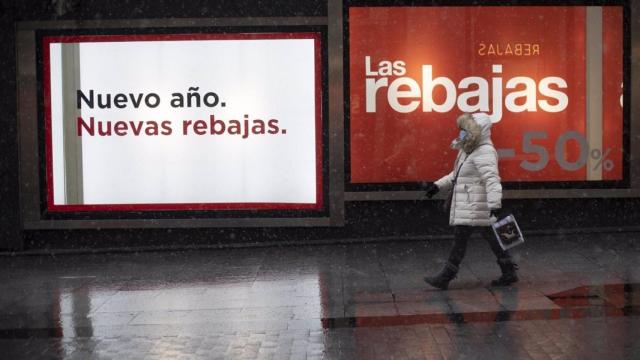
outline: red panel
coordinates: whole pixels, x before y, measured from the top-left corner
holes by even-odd
[[[384,183],[433,181],[450,171],[456,154],[448,146],[457,133],[455,118],[463,112],[457,107],[462,93],[478,90],[478,84],[464,88],[462,80],[474,83],[483,81],[469,77],[483,78],[488,86],[483,97],[474,96],[466,102],[473,105],[485,100],[489,107],[479,110],[495,116],[498,121],[493,127],[493,139],[497,149],[512,149],[516,156],[500,160],[501,177],[506,181],[586,181],[586,166],[569,170],[561,162],[576,163],[589,150],[576,140],[558,141],[565,135],[585,137],[586,97],[585,55],[586,51],[585,7],[572,6],[500,7],[355,7],[349,8],[350,84],[350,154],[352,183]],[[415,97],[402,98],[398,101],[402,107],[417,101],[417,109],[406,112],[395,110],[388,98],[389,89],[395,81],[414,82],[416,89]],[[548,163],[538,170],[527,170],[521,166],[524,161],[539,163],[539,156],[524,144],[524,133],[543,132],[547,137],[534,139],[530,145],[537,145],[550,156]],[[621,169],[622,115],[613,114],[605,119],[605,135],[620,139],[620,151],[609,154],[617,169]],[[430,68],[433,81],[450,81],[455,89],[448,95],[458,99],[454,106],[439,110],[424,108],[424,104],[442,105],[448,98],[444,86],[438,85],[431,92],[424,86],[430,82],[423,78]],[[533,84],[527,100],[533,105],[525,111],[518,111],[513,107],[525,105],[525,98],[519,97],[506,109],[508,95],[526,88],[520,77],[526,77]],[[544,89],[542,83],[562,78],[567,84],[566,89],[552,84],[551,89],[566,95],[567,104],[551,111],[544,108],[545,103],[552,106],[559,104],[557,96]],[[619,18],[611,17],[605,9],[605,26],[621,27],[621,7],[611,9]],[[387,86],[382,86],[367,96],[367,78],[376,81],[387,81]],[[383,72],[389,62],[407,70],[387,76]],[[621,179],[621,171],[606,173],[605,179]],[[375,110],[366,107],[367,98],[375,100]],[[621,46],[608,49],[622,57]],[[514,88],[505,88],[509,81],[517,82]],[[406,92],[411,88],[406,84],[397,88]],[[501,66],[502,71],[495,71],[493,66]],[[611,128],[610,123],[620,124]]]
[[[623,113],[622,109],[623,77],[623,14],[622,7],[603,7],[603,135],[603,148],[604,154],[609,154],[603,163],[603,180],[618,180],[623,178],[623,167],[622,160],[624,151],[623,146]]]

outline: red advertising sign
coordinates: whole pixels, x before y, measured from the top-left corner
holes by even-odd
[[[350,131],[350,183],[387,183],[433,181],[449,171],[456,152],[448,147],[458,132],[454,119],[463,112],[485,112],[493,121],[492,137],[501,156],[500,169],[503,180],[533,182],[622,180],[623,170],[623,117],[622,112],[623,52],[622,7],[542,7],[501,6],[497,7],[350,7],[349,13]]]

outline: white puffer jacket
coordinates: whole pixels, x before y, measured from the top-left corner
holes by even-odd
[[[468,155],[464,150],[460,150],[454,165],[453,171],[435,182],[440,190],[446,192],[452,187],[456,171],[460,168],[454,190],[450,213],[450,225],[488,226],[495,220],[490,217],[490,210],[501,208],[502,190],[498,168],[497,152],[492,144],[490,128],[492,124],[490,118],[484,113],[473,114],[473,119],[479,126],[464,124],[458,124],[468,132],[472,132],[475,144],[472,149],[466,146],[467,151],[472,150]]]

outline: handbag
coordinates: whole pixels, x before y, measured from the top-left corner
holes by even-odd
[[[497,221],[491,225],[493,231],[499,244],[503,250],[507,250],[523,243],[524,243],[524,238],[515,218],[514,214],[510,214]]]

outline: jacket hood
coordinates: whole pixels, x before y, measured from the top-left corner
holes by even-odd
[[[491,143],[491,128],[493,123],[488,115],[484,113],[476,113],[472,115],[474,120],[480,127],[481,131],[479,144],[486,143]]]
[[[490,117],[484,113],[476,113],[474,114],[463,114],[457,118],[457,124],[459,128],[463,129],[467,132],[467,136],[461,145],[462,149],[467,153],[472,152],[479,144],[492,144],[491,137],[491,129],[492,123]]]

